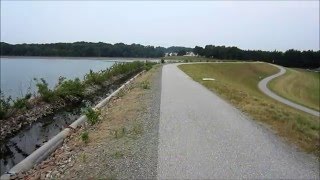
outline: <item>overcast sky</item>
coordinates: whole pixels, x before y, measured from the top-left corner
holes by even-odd
[[[182,2],[156,1],[152,2],[148,1],[128,2],[96,1],[92,2],[86,1],[46,1],[42,2],[34,1],[17,1],[13,2],[7,1],[1,1],[1,41],[12,43],[42,43],[83,41],[116,43],[121,42],[129,44],[138,43],[145,45],[164,46],[184,46],[193,47],[197,45],[202,46],[209,44],[217,45],[236,46],[243,49],[280,50],[286,50],[292,48],[302,50],[310,49],[319,50],[319,1],[288,1],[274,2],[249,1],[233,2],[205,1],[201,2],[193,1]]]

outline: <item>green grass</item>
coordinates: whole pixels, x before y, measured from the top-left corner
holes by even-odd
[[[303,112],[294,109],[270,98],[261,92],[258,88],[258,82],[265,77],[269,76],[278,72],[277,68],[265,63],[206,63],[202,64],[188,64],[180,65],[179,68],[181,69],[192,78],[209,89],[215,92],[235,106],[256,120],[260,121],[274,129],[279,135],[284,137],[291,142],[296,144],[307,151],[319,154],[319,138],[320,122],[318,118]],[[217,79],[214,81],[202,81],[203,77]]]
[[[283,75],[273,80],[268,84],[269,88],[279,95],[299,104],[320,111],[319,105],[319,101],[320,97],[319,94],[320,90],[319,85],[319,78],[320,72],[312,72],[300,69],[295,69],[287,68],[287,72]]]
[[[183,56],[168,56],[163,59],[168,60],[177,60],[187,62],[200,61],[202,62],[213,61],[214,59],[207,58],[203,57],[199,57]]]
[[[204,57],[188,56],[168,56],[164,58],[166,60],[170,61],[170,60],[174,61],[191,62],[215,62],[219,61],[222,62],[220,61],[230,62],[239,61],[237,60],[224,60],[209,58]]]

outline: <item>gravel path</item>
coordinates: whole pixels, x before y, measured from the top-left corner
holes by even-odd
[[[160,114],[159,135],[158,166],[158,179],[203,179],[224,178],[228,179],[251,178],[300,178],[315,179],[319,178],[319,162],[312,156],[299,151],[292,147],[285,144],[278,138],[263,127],[258,125],[232,106],[213,93],[194,81],[180,70],[177,68],[177,64],[164,65],[162,72],[162,84]]]
[[[280,66],[272,64],[270,64],[280,69],[280,72],[279,72],[260,81],[258,85],[259,89],[264,93],[270,97],[278,101],[294,108],[319,117],[320,116],[320,112],[316,111],[301,105],[295,103],[276,94],[270,90],[267,86],[268,83],[275,78],[276,78],[286,73],[286,69]]]

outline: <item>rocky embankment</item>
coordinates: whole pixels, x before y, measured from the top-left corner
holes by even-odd
[[[26,110],[12,109],[9,118],[0,120],[0,141],[3,141],[14,135],[18,132],[23,128],[33,123],[46,116],[54,114],[57,111],[65,107],[70,106],[75,106],[79,105],[82,101],[94,99],[95,94],[102,89],[106,92],[106,89],[110,89],[115,84],[120,84],[124,82],[133,75],[140,71],[141,70],[135,71],[113,77],[108,81],[105,82],[101,85],[96,85],[88,87],[85,91],[85,95],[83,99],[79,99],[78,97],[69,97],[65,99],[60,99],[52,103],[48,103],[41,100],[41,97],[36,97],[29,100],[28,106]]]

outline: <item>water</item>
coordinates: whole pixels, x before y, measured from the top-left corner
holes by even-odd
[[[59,77],[62,76],[72,79],[77,77],[83,79],[84,75],[91,69],[94,71],[98,71],[112,66],[115,62],[124,61],[132,61],[134,60],[120,59],[112,60],[108,59],[108,61],[104,60],[75,59],[51,58],[1,58],[1,88],[5,94],[14,97],[20,97],[28,91],[29,87],[31,92],[35,92],[34,82],[31,81],[35,77],[39,78],[41,77],[45,78],[51,87],[54,87]],[[85,105],[83,104],[76,107],[69,107],[49,116],[43,118],[22,130],[11,138],[1,143],[0,160],[0,175],[8,171],[14,166],[46,142],[79,117],[81,113],[81,108]],[[120,84],[113,84],[109,87],[103,90],[105,91],[96,93],[96,97],[86,104],[92,106],[98,102],[120,86]],[[155,62],[159,60],[151,60]]]
[[[66,77],[68,79],[72,79],[77,78],[83,79],[85,74],[92,70],[96,72],[107,68],[112,66],[116,61],[97,60],[80,58],[82,59],[70,58],[32,58],[28,57],[24,58],[1,58],[1,90],[6,97],[11,96],[13,99],[24,96],[26,93],[30,93],[35,94],[36,90],[34,78],[43,78],[49,83],[49,87],[53,88],[57,83],[60,76]]]

